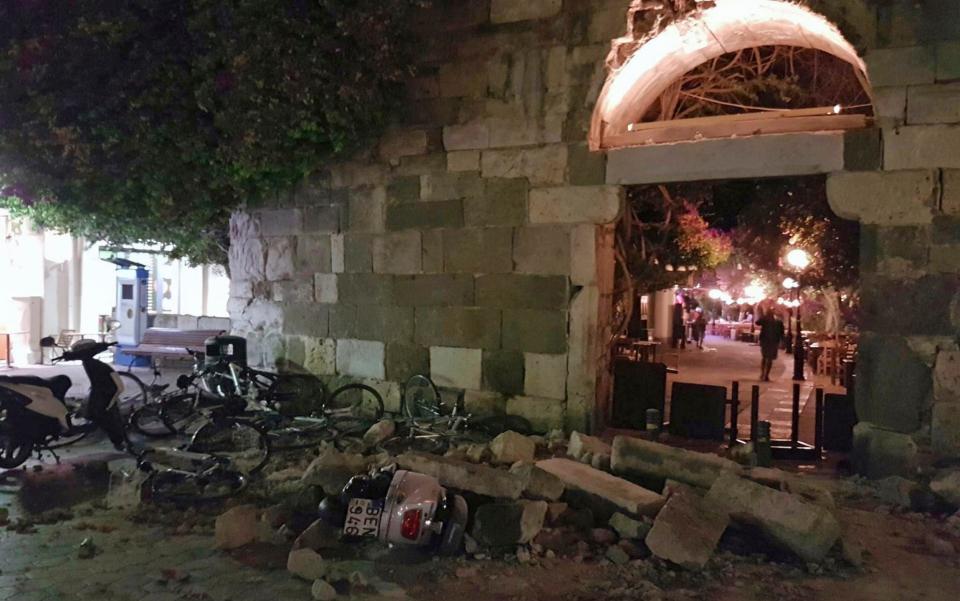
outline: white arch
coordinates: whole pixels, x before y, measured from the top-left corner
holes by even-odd
[[[715,7],[694,13],[665,27],[663,31],[642,44],[618,70],[610,74],[599,98],[591,126],[590,146],[598,150],[604,137],[626,132],[628,125],[639,120],[667,89],[689,71],[724,54],[754,47],[774,45],[806,47],[829,53],[851,64],[869,94],[870,88],[865,65],[855,50],[836,27],[825,18],[800,5],[778,0],[716,0]]]

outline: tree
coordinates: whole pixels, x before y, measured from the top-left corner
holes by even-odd
[[[3,203],[47,226],[114,243],[159,242],[195,262],[225,262],[229,213],[242,202],[260,200],[294,184],[324,162],[355,150],[380,131],[409,72],[412,37],[407,26],[418,0],[87,0],[83,2],[19,1],[0,3],[0,153]]]

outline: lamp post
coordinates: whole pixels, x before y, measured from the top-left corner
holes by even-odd
[[[801,381],[805,380],[804,373],[804,352],[801,319],[800,296],[800,276],[805,269],[810,265],[811,258],[808,252],[798,248],[788,252],[786,256],[786,262],[796,272],[796,278],[794,279],[796,295],[796,322],[794,346],[794,370],[793,381]]]

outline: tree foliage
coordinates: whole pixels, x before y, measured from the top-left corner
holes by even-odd
[[[263,198],[295,183],[323,162],[357,149],[383,126],[409,70],[412,41],[408,26],[415,0],[14,0],[0,4],[0,154],[4,202],[45,225],[116,243],[159,242],[194,261],[224,261],[229,213],[241,202]]]

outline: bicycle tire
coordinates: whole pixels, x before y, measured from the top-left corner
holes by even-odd
[[[165,423],[162,414],[163,407],[162,403],[150,403],[133,412],[127,422],[130,429],[148,438],[163,438],[177,433]]]
[[[170,431],[177,434],[188,434],[191,425],[202,419],[197,410],[197,396],[193,393],[181,393],[164,400],[159,414],[163,422]]]
[[[161,471],[152,475],[149,481],[150,497],[154,502],[192,503],[204,501],[219,501],[234,496],[244,490],[247,485],[247,478],[240,472],[226,471],[222,473],[224,477],[214,482],[211,476],[202,477],[173,471]],[[218,487],[210,485],[223,482],[227,485]]]
[[[401,395],[402,412],[408,417],[414,419],[437,418],[443,414],[443,404],[439,390],[433,381],[426,375],[416,374],[408,379],[404,384]]]
[[[326,401],[327,391],[326,387],[320,379],[310,374],[279,374],[267,390],[265,398],[270,406],[286,417],[307,416],[321,413]]]
[[[45,446],[49,449],[54,450],[72,445],[84,439],[95,427],[91,424],[90,426],[77,432],[71,436],[61,436]],[[68,414],[68,422],[73,428],[76,424],[73,424],[74,414]]]
[[[146,386],[140,378],[131,372],[116,372],[123,382],[123,389],[119,394],[116,403],[121,415],[130,416],[137,409],[148,403],[150,399],[148,395]]]
[[[293,426],[272,430],[268,430],[267,435],[270,440],[271,451],[283,451],[298,450],[318,447],[337,438],[337,433],[326,426],[313,426],[302,429]]]
[[[373,422],[379,421],[384,416],[384,405],[382,397],[378,391],[369,385],[358,383],[352,383],[340,387],[333,392],[323,407],[323,414],[333,420],[343,418]]]
[[[186,450],[193,452],[208,454],[228,460],[233,468],[243,473],[252,474],[262,469],[270,459],[271,451],[269,438],[264,431],[248,423],[232,419],[221,419],[213,421],[209,421],[199,428],[192,438]]]

